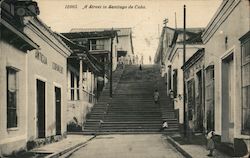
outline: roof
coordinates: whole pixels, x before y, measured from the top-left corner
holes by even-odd
[[[186,44],[202,43],[202,40],[201,36],[204,31],[204,28],[187,28],[186,31]],[[180,35],[178,34],[183,34],[184,33],[184,29],[182,28],[177,28],[176,31],[177,34]],[[176,43],[183,43],[183,40],[181,40]]]
[[[104,31],[111,30],[112,28],[111,28],[74,28],[69,31],[71,32],[99,32]],[[113,27],[113,30],[117,31],[118,36],[130,36],[132,32],[132,28],[114,28]]]
[[[0,5],[0,27],[0,33],[4,38],[14,38],[9,34],[4,34],[7,32],[4,32],[2,27],[4,27],[6,28],[13,33],[16,37],[15,38],[19,41],[14,43],[16,44],[14,45],[18,45],[20,46],[19,49],[23,48],[23,50],[27,50],[38,49],[39,47],[39,45],[30,38],[23,30],[23,29],[25,26],[22,21],[23,19],[22,20],[19,16],[18,18],[11,14],[10,3],[12,1],[3,1]],[[12,40],[14,39],[10,39]]]
[[[87,48],[81,45],[78,45],[78,44],[71,41],[71,40],[59,33],[56,33],[68,47],[74,52],[86,52],[87,50]]]
[[[202,49],[198,49],[196,52],[196,53],[193,54],[184,64],[181,68],[185,71],[186,70],[190,67],[196,63],[196,61],[198,61],[202,56],[203,58],[205,51],[204,53],[204,48],[200,48]]]
[[[172,37],[170,45],[167,46],[170,47],[171,47],[176,44],[183,44],[183,36],[184,30],[183,28],[179,28],[163,27],[159,41],[157,50],[155,56],[154,60],[156,63],[160,61],[160,58],[162,58],[164,59],[166,54],[162,53],[163,52],[167,53],[166,50],[168,48],[164,47],[163,49],[163,38],[164,36],[168,36],[167,34],[167,30],[170,30],[172,35]],[[204,31],[204,28],[186,28],[186,44],[202,44],[203,42],[201,36]]]
[[[113,37],[117,36],[117,32],[114,30],[104,30],[106,31],[102,31],[86,32],[76,32],[60,33],[64,36],[70,39],[85,38],[115,38]]]
[[[91,69],[99,74],[103,73],[102,72],[102,68],[101,65],[93,56],[89,54],[87,48],[81,45],[77,45],[79,44],[73,42],[69,39],[61,34],[57,33],[57,34],[62,40],[73,52],[71,55],[71,58],[77,57],[77,54],[82,53],[80,54],[85,54],[87,58],[86,58],[85,62]]]

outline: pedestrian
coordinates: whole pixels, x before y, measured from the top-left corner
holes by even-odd
[[[168,124],[167,121],[163,121],[162,128],[161,126],[160,131],[162,131],[167,128],[168,128]]]
[[[139,68],[139,70],[142,70],[142,67],[140,63]]]
[[[155,104],[158,104],[159,102],[160,95],[157,89],[156,88],[153,95]]]
[[[210,131],[207,135],[206,139],[207,137],[207,150],[209,150],[209,154],[206,156],[212,157],[213,156],[213,152],[215,148],[214,138],[215,140],[214,136],[215,137],[214,131]]]

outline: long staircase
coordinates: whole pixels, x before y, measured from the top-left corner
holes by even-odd
[[[113,95],[112,100],[109,96],[109,86],[106,86],[100,98],[98,103],[94,106],[88,118],[85,123],[83,132],[86,134],[93,134],[100,133],[98,134],[121,133],[158,133],[164,119],[166,122],[167,120],[169,127],[163,131],[168,133],[173,132],[178,132],[178,123],[176,118],[175,118],[173,106],[166,94],[166,87],[160,75],[160,67],[156,65],[148,65],[143,66],[142,70],[139,70],[138,66],[130,65],[131,66],[126,66],[125,70],[118,70],[114,72],[113,81]],[[160,94],[160,105],[154,103],[153,98],[153,91],[157,88]]]

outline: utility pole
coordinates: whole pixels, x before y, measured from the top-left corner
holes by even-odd
[[[113,30],[112,28],[112,32],[111,35],[112,33],[111,40],[111,45],[110,50],[111,48],[110,55],[110,98],[112,98],[112,76],[113,62],[113,37],[114,39],[113,34]]]
[[[177,22],[176,11],[175,14],[175,29],[177,29]]]
[[[185,74],[183,69],[183,110],[184,126],[184,136],[187,136],[187,125],[188,127],[187,123],[188,123],[186,112],[186,102],[185,104],[186,98],[186,94],[185,79]],[[185,64],[186,58],[186,5],[184,5],[184,20],[183,35],[183,65]]]
[[[167,28],[168,18],[165,18],[163,21],[164,26],[163,31],[165,27],[166,28]],[[161,62],[161,66],[162,66],[164,62],[163,61],[163,52],[161,50],[160,62],[161,60],[160,64]],[[163,38],[162,40],[162,45],[163,43]],[[162,70],[162,67],[161,68]]]

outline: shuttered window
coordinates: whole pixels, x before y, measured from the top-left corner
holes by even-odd
[[[242,101],[242,129],[244,133],[250,134],[250,36],[248,32],[248,37],[244,38],[245,39],[241,41],[241,48],[242,62]]]
[[[17,127],[17,96],[18,92],[17,85],[17,70],[13,68],[7,67],[7,128],[13,128]]]
[[[179,70],[175,69],[173,71],[173,89],[175,99],[177,96],[178,90],[177,92],[178,78],[178,71]]]
[[[215,118],[214,111],[214,67],[215,66],[211,65],[207,68],[206,67],[206,72],[205,89],[205,97],[206,111],[206,115],[207,129],[208,131],[213,130],[214,130]]]

